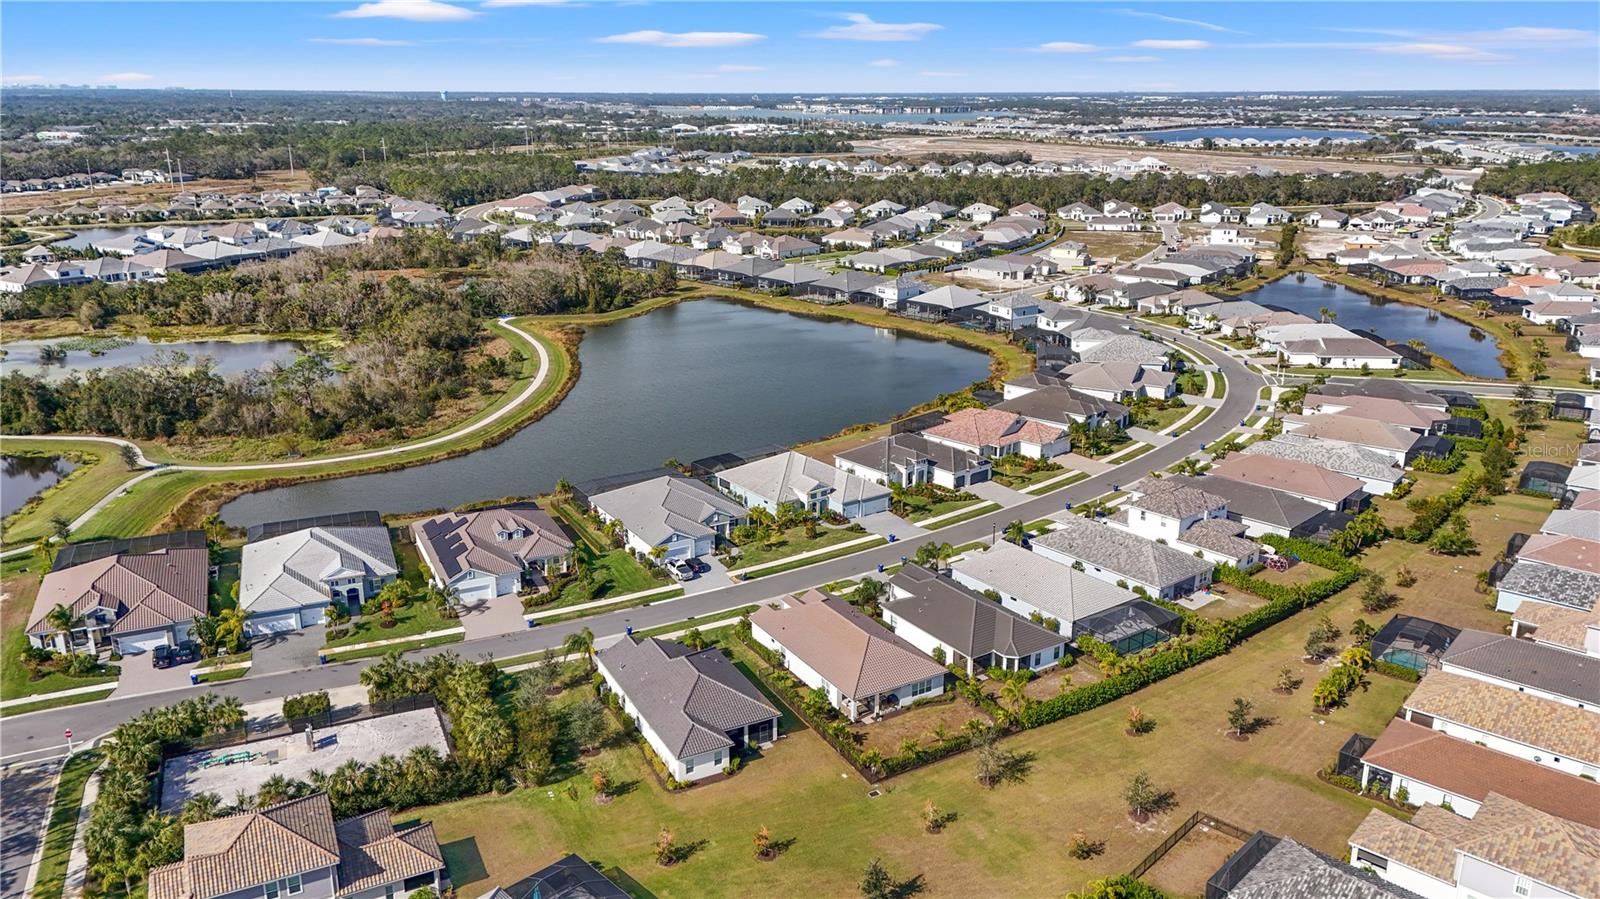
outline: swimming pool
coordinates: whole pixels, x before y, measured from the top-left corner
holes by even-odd
[[[1380,657],[1383,661],[1409,668],[1419,672],[1425,672],[1431,663],[1428,656],[1410,649],[1391,649]]]

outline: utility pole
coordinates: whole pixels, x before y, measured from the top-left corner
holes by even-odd
[[[173,173],[171,152],[168,148],[165,152],[166,161],[169,178],[169,183],[173,181]]]
[[[362,165],[365,166],[366,162],[365,148],[361,147],[360,149]]]
[[[387,157],[386,138],[380,138],[380,147],[382,155],[382,159],[385,164],[387,163]]]
[[[294,166],[293,147],[291,142],[288,146],[289,162],[289,169],[292,176],[294,173]]]

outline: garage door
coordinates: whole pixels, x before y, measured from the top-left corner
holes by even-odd
[[[495,597],[495,584],[491,582],[476,584],[470,587],[459,589],[458,594],[462,603],[470,605],[478,605]]]
[[[298,629],[299,625],[298,612],[288,612],[253,616],[248,619],[249,630],[252,635],[258,634],[291,632]]]
[[[158,632],[150,632],[115,638],[115,643],[118,651],[123,654],[132,654],[150,651],[158,647],[170,645],[169,634],[163,630]]]
[[[315,607],[305,607],[300,610],[300,615],[302,626],[309,627],[326,623],[327,606],[319,606]]]

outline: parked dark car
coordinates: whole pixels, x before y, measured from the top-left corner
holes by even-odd
[[[157,647],[153,652],[153,666],[158,669],[164,669],[180,665],[190,664],[198,660],[199,653],[195,643],[188,641],[184,641],[174,646],[165,646]]]

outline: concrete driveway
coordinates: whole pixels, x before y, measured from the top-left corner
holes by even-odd
[[[886,537],[892,534],[899,540],[927,533],[926,529],[917,526],[890,512],[882,512],[858,518],[855,523],[859,524],[870,533]]]
[[[117,698],[191,686],[189,673],[194,668],[193,664],[169,667],[165,669],[156,669],[153,664],[154,654],[148,651],[135,655],[125,655],[119,663],[121,674],[111,697]]]
[[[326,640],[325,625],[318,624],[295,631],[259,635],[253,640],[251,674],[271,673],[318,667],[318,651]]]
[[[971,485],[966,489],[985,500],[993,501],[1006,508],[1022,504],[1034,498],[1029,495],[1013,489],[994,481],[986,481]]]
[[[473,606],[463,606],[460,621],[465,630],[465,639],[473,639],[515,632],[527,628],[520,597],[512,595],[498,597]]]
[[[51,761],[6,769],[0,776],[0,896],[4,899],[20,899],[28,894],[29,874],[47,819],[60,761]]]

